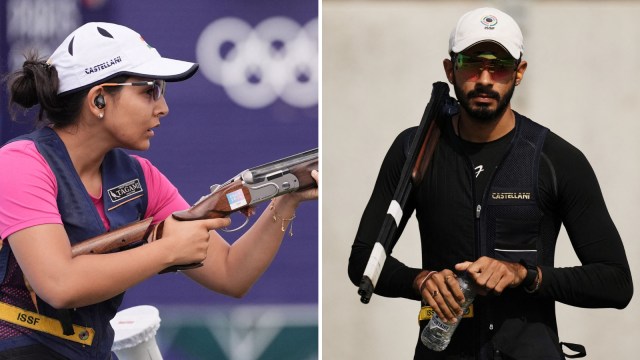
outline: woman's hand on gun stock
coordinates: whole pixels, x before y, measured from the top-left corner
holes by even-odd
[[[167,243],[167,254],[171,255],[168,266],[176,265],[180,265],[203,262],[207,256],[211,231],[229,226],[232,221],[228,218],[224,218],[184,221],[177,220],[170,216],[164,222],[163,234],[159,242]]]

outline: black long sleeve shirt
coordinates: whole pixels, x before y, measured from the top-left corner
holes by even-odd
[[[613,307],[622,309],[629,303],[633,291],[630,271],[621,239],[607,210],[596,176],[586,157],[576,148],[555,134],[550,132],[543,146],[538,178],[539,208],[550,218],[555,233],[552,239],[550,249],[555,249],[556,235],[561,224],[565,226],[573,247],[582,265],[568,268],[556,268],[552,266],[542,266],[543,280],[540,288],[535,297],[547,302],[557,301],[570,305],[589,308]],[[392,144],[383,162],[369,202],[366,207],[353,245],[349,263],[349,275],[352,282],[358,285],[396,187],[406,156],[407,149],[417,128],[410,128],[401,133]],[[376,294],[389,297],[401,297],[420,300],[420,296],[412,287],[414,279],[422,269],[410,268],[389,254],[376,287]],[[463,143],[463,150],[473,160],[480,158],[494,158],[504,151],[504,144],[514,135],[510,133],[502,139],[486,144]],[[421,201],[428,201],[422,196],[413,195],[410,199],[399,227],[401,233],[414,209],[419,208]],[[450,222],[449,233],[441,236],[458,236],[465,231],[464,224],[457,224],[456,217],[442,220]],[[448,122],[442,134],[444,140],[438,146],[446,146],[451,143],[446,138],[456,136]],[[425,246],[423,238],[423,268],[425,264],[424,258],[433,255],[424,249],[434,250],[433,245]],[[453,188],[460,187],[461,182],[451,179]],[[469,173],[478,170],[467,167],[459,171]],[[553,324],[549,324],[555,331],[555,314],[550,314]],[[450,260],[455,263],[473,259],[461,258]],[[418,223],[425,222],[425,218],[417,215]],[[442,268],[431,268],[428,270],[442,270]],[[455,200],[450,206],[456,206]],[[457,189],[451,191],[461,192]]]

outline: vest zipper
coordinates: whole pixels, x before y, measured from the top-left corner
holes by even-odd
[[[489,252],[487,248],[486,239],[483,235],[483,231],[481,222],[482,208],[482,204],[486,204],[490,190],[497,172],[507,158],[511,151],[518,135],[517,132],[514,136],[498,164],[492,172],[485,189],[481,190],[482,194],[480,201],[475,208],[475,212],[474,227],[476,239],[476,259],[482,256],[487,256]],[[491,306],[486,303],[485,314],[488,321],[488,332],[482,325],[480,319],[476,328],[476,333],[479,332],[478,341],[482,339],[487,332],[490,334],[494,331],[493,319]],[[474,204],[476,200],[476,183],[473,171],[471,173],[472,201]],[[470,157],[467,154],[466,158],[468,163],[471,167],[472,170],[474,165]]]

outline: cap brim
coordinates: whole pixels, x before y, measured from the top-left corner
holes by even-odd
[[[471,39],[472,38],[461,41],[450,50],[455,53],[459,53],[471,47],[481,43],[488,42],[494,43],[500,46],[504,49],[515,59],[519,59],[521,56],[521,54],[517,47],[513,45],[509,46],[508,42],[498,38],[494,39],[479,38]]]
[[[133,76],[143,78],[163,80],[170,82],[176,82],[188,79],[194,75],[198,69],[200,64],[166,58],[159,58],[141,65],[133,69],[118,72],[110,75],[106,78],[98,80],[86,85],[57,94],[60,96],[74,93],[86,89],[90,88],[104,82],[108,79],[120,76]]]
[[[164,80],[168,82],[174,82],[186,80],[194,75],[198,68],[199,64],[167,58],[158,58],[152,61],[147,62],[135,68],[130,69],[122,73],[146,78]]]

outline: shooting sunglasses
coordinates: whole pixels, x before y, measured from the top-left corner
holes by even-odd
[[[100,86],[150,86],[152,91],[152,96],[155,101],[159,100],[161,96],[165,95],[166,89],[166,82],[163,80],[155,80],[151,81],[145,81],[125,83],[104,83]]]
[[[457,70],[461,77],[470,81],[476,81],[485,69],[489,72],[494,80],[498,81],[506,79],[516,71],[520,60],[511,58],[507,59],[501,59],[496,57],[490,53],[486,53],[475,56],[470,56],[459,53],[455,55],[454,61],[456,70]]]

